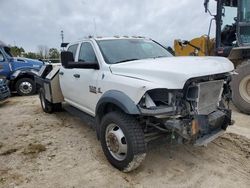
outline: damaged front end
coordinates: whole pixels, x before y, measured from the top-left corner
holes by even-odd
[[[139,119],[144,128],[145,133],[151,135],[153,131],[175,134],[178,138],[178,142],[187,142],[198,146],[205,145],[221,135],[227,129],[228,125],[233,124],[231,118],[231,111],[225,104],[231,100],[231,91],[229,83],[231,80],[230,74],[223,74],[218,75],[189,79],[182,90],[178,90],[156,89],[148,91],[142,98],[138,105],[141,115]]]

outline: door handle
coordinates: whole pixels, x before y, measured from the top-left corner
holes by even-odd
[[[76,78],[80,78],[80,76],[81,75],[77,74],[72,75]]]
[[[64,75],[64,72],[59,72],[59,75]]]

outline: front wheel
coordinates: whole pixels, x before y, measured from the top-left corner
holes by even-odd
[[[232,91],[233,97],[232,95],[233,102],[238,109],[244,113],[249,114],[250,114],[250,63],[243,63],[238,67],[237,67],[236,71],[238,74],[233,76],[232,83]]]
[[[146,146],[144,138],[144,134],[142,129],[136,120],[131,116],[118,112],[109,112],[103,119],[101,123],[100,139],[103,151],[106,157],[111,164],[118,169],[124,172],[129,172],[137,168],[141,164],[144,159],[146,155]]]
[[[29,78],[22,78],[18,80],[15,85],[15,88],[17,92],[20,96],[24,96],[31,95],[35,94],[36,90],[36,85],[33,79]]]

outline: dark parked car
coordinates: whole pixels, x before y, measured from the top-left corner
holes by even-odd
[[[6,99],[10,96],[10,91],[5,81],[5,79],[1,78],[0,79],[0,101],[2,101]]]

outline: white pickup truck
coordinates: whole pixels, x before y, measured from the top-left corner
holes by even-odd
[[[214,57],[174,57],[162,46],[151,39],[131,37],[114,37],[110,38],[90,38],[67,45],[67,50],[61,53],[61,60],[62,66],[57,67],[45,66],[40,70],[40,75],[37,79],[41,86],[40,93],[41,104],[44,111],[50,113],[60,109],[62,104],[68,110],[81,117],[87,114],[95,120],[94,126],[106,157],[113,166],[124,172],[128,172],[138,167],[146,156],[147,143],[161,135],[171,135],[170,139],[176,139],[180,143],[189,143],[198,146],[205,145],[221,135],[232,122],[231,117],[231,110],[223,104],[230,101],[231,97],[230,81],[232,72],[234,68],[233,64],[226,58]]]

